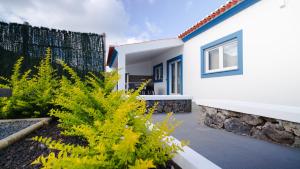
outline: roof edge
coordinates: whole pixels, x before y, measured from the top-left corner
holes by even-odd
[[[201,20],[191,27],[182,33],[177,36],[181,39],[185,42],[205,31],[223,21],[238,13],[254,4],[261,0],[231,0],[216,10],[206,17]]]
[[[129,45],[133,45],[137,44],[148,43],[157,41],[168,40],[174,40],[172,39],[176,40],[177,39],[181,40],[183,39],[176,37],[172,37],[174,38],[168,38],[158,39],[148,40],[132,43],[127,43],[118,45],[114,45],[114,47],[119,47]]]
[[[111,67],[116,57],[115,55],[117,55],[118,51],[116,51],[123,47],[126,47],[128,45],[137,45],[151,43],[162,41],[170,41],[174,40],[175,42],[175,40],[183,44],[183,43],[182,39],[178,38],[179,37],[175,37],[173,38],[157,39],[153,40],[145,41],[135,43],[121,44],[123,45],[110,46],[109,49],[108,54],[107,61],[106,65],[110,67]]]

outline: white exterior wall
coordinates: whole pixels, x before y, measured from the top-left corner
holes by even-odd
[[[131,75],[151,75],[153,74],[152,69],[153,69],[152,64],[152,62],[150,61],[145,61],[147,62],[143,62],[132,64],[126,65],[126,73],[129,73]]]
[[[152,69],[150,70],[153,70],[153,66],[157,65],[158,64],[163,63],[163,82],[155,82],[154,85],[155,94],[158,95],[166,95],[167,93],[167,60],[171,59],[182,54],[182,47],[178,47],[170,50],[169,51],[162,54],[154,58],[152,62]]]
[[[207,99],[226,100],[241,101],[255,103],[262,103],[300,107],[300,55],[299,51],[300,45],[300,12],[299,8],[300,4],[300,0],[287,0],[287,5],[283,8],[279,8],[283,0],[262,0],[219,24],[191,39],[184,44],[183,55],[183,91],[184,95],[191,95],[195,99]],[[243,75],[239,75],[207,78],[201,78],[200,63],[200,47],[206,44],[240,30],[243,30]]]

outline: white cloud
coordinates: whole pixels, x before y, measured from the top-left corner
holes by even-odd
[[[129,15],[125,10],[123,2],[119,0],[0,0],[0,20],[7,22],[15,22],[19,23],[28,22],[34,26],[42,26],[52,28],[81,32],[106,33],[106,39],[107,45],[115,45],[129,43],[134,43],[149,40],[151,36],[160,34],[162,31],[156,24],[146,20],[144,25],[131,25]],[[133,31],[136,35],[128,37],[125,32],[129,31]],[[156,0],[148,0],[149,3],[153,4]],[[141,27],[147,28],[145,30]]]
[[[115,43],[126,42],[127,38],[124,31],[130,29],[129,20],[129,16],[126,12],[122,2],[118,0],[25,0],[1,0],[0,5],[0,20],[8,22],[15,22],[22,23],[26,21],[35,26],[43,26],[51,28],[64,29],[72,31],[88,32],[92,32],[100,34],[106,32],[108,44]]]
[[[141,32],[138,36],[134,37],[131,37],[126,40],[126,44],[129,44],[141,42],[150,40],[150,35],[146,30],[145,32]]]
[[[127,39],[126,44],[136,43],[144,41],[148,41],[153,36],[158,35],[162,33],[162,31],[155,23],[151,22],[147,19],[146,18],[145,25],[146,29],[138,34],[136,37],[131,37]],[[136,26],[135,29],[137,29]]]
[[[147,29],[150,33],[155,34],[159,34],[163,31],[154,23],[150,22],[147,20],[145,23]]]

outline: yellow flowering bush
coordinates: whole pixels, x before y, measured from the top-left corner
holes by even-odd
[[[64,130],[62,134],[70,136],[78,136],[84,138],[88,143],[86,146],[67,144],[47,138],[37,137],[32,139],[44,143],[51,149],[58,150],[50,153],[48,156],[41,156],[34,161],[33,164],[41,164],[43,168],[67,168],[78,169],[101,168],[109,169],[118,168],[141,169],[154,168],[157,166],[162,166],[175,155],[178,151],[182,150],[183,143],[179,144],[173,144],[171,139],[164,139],[174,131],[178,123],[172,119],[170,114],[161,122],[152,125],[152,114],[155,108],[151,108],[146,115],[146,101],[137,99],[139,92],[143,87],[136,91],[119,91],[114,89],[117,84],[119,77],[116,71],[103,74],[103,78],[98,78],[92,73],[87,76],[85,80],[80,79],[76,73],[72,69],[62,62],[60,63],[69,74],[69,78],[63,76],[60,82],[60,88],[54,101],[59,108],[51,110],[50,115],[59,118],[59,126]]]
[[[19,58],[13,68],[13,73],[9,79],[0,76],[0,88],[10,88],[12,91],[12,96],[8,98],[0,98],[0,118],[12,118],[27,117],[46,116],[47,114],[53,106],[52,102],[55,96],[55,92],[58,88],[58,82],[55,70],[51,67],[51,53],[50,49],[47,49],[45,58],[41,60],[40,64],[35,68],[35,74],[30,69],[21,74],[21,68],[23,57]]]

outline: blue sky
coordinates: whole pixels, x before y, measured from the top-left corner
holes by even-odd
[[[175,37],[226,2],[228,0],[25,0],[0,0],[0,21],[22,23],[26,21],[35,26],[43,26],[51,28],[61,29],[73,31],[86,32],[101,33],[105,32],[107,36],[107,41],[108,45],[113,45],[138,42],[148,40]]]
[[[134,26],[131,30],[127,32],[130,36],[134,36],[138,37],[140,32],[143,30],[148,30],[150,35],[150,39],[165,38],[177,36],[180,32],[181,33],[187,28],[191,26],[210,13],[222,5],[226,3],[227,0],[123,0],[124,5],[126,10],[129,14],[130,18],[130,24]]]

